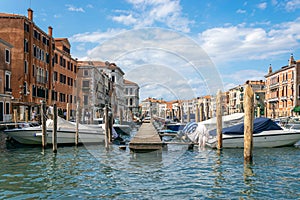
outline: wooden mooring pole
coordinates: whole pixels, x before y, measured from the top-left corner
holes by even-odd
[[[15,109],[13,110],[14,114],[14,119],[15,127],[17,127],[17,120],[18,116],[17,118],[18,112],[17,114],[17,109]]]
[[[217,122],[216,120],[217,128],[217,141],[218,141],[217,145],[217,149],[222,149],[223,144],[222,141],[222,106],[221,102],[222,98],[222,94],[220,90],[219,89],[217,93],[216,104],[216,116]]]
[[[253,131],[254,105],[254,101],[253,96],[254,98],[254,93],[250,85],[247,85],[245,89],[244,108],[245,113],[244,118],[244,162],[247,163],[251,163],[252,161],[253,138]]]
[[[196,104],[195,111],[195,121],[198,122],[199,122],[199,113],[198,104]]]
[[[76,125],[75,140],[75,145],[77,146],[79,142],[79,123],[80,119],[79,110],[80,110],[79,101],[77,101],[76,108]]]
[[[106,150],[109,150],[109,121],[108,110],[108,106],[106,103],[104,110],[105,127],[105,146]]]
[[[41,113],[42,129],[42,146],[44,149],[47,145],[47,136],[46,121],[46,104],[44,100],[42,100],[41,103]]]
[[[55,103],[53,106],[53,127],[52,136],[53,152],[56,153],[57,153],[57,106]]]

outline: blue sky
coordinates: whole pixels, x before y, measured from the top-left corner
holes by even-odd
[[[300,18],[298,14],[300,10],[300,0],[257,0],[245,1],[223,0],[118,0],[62,0],[58,1],[42,0],[0,0],[0,12],[20,14],[27,16],[27,10],[30,6],[34,12],[34,22],[47,33],[48,26],[52,26],[54,37],[66,37],[70,39],[72,56],[84,60],[100,60],[114,62],[125,71],[125,78],[138,83],[141,87],[141,99],[149,96],[158,98],[171,99],[186,99],[207,94],[215,94],[216,89],[227,90],[248,80],[263,80],[271,63],[275,70],[287,64],[292,52],[296,60],[300,59]]]

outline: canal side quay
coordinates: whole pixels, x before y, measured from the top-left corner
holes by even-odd
[[[163,143],[157,131],[152,123],[143,123],[136,134],[131,140],[129,143],[129,148],[131,152],[146,152],[151,151],[162,150],[163,144]]]

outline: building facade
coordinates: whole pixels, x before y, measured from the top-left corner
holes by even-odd
[[[278,71],[273,71],[272,66],[269,67],[268,74],[265,76],[266,80],[266,95],[265,99],[266,111],[267,117],[276,118],[280,117],[293,116],[298,115],[300,110],[298,110],[300,104],[299,100],[300,100],[299,94],[300,90],[300,81],[299,83],[300,77],[300,62],[295,62],[293,55],[291,55],[289,61],[288,65],[281,67]]]
[[[127,121],[131,121],[134,117],[134,116],[139,117],[139,88],[138,84],[128,80],[124,79],[124,90],[125,106],[126,117],[125,117]]]
[[[11,58],[11,54],[13,46],[0,38],[0,122],[7,122],[12,120],[12,114],[11,102],[12,98],[11,79],[11,62],[12,62]]]
[[[24,120],[24,116],[25,110],[40,112],[40,105],[41,101],[45,101],[48,106],[52,105],[56,103],[62,115],[68,104],[71,104],[71,109],[75,107],[76,97],[73,93],[76,82],[76,61],[70,56],[70,44],[66,38],[60,39],[54,39],[52,35],[53,28],[49,26],[47,34],[33,22],[33,11],[29,8],[27,17],[19,15],[0,13],[0,38],[10,43],[14,48],[11,49],[11,69],[13,72],[11,75],[11,80],[13,84],[11,84],[13,103],[13,108],[18,110],[19,116],[19,120]]]

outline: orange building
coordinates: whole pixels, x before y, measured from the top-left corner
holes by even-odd
[[[266,110],[267,117],[275,118],[289,116],[298,115],[299,109],[298,111],[299,101],[300,97],[299,96],[300,89],[299,85],[300,77],[300,62],[295,62],[293,55],[290,56],[289,64],[286,66],[284,66],[278,70],[273,72],[271,65],[269,68],[268,74],[265,76],[266,80],[266,94],[265,98]]]

